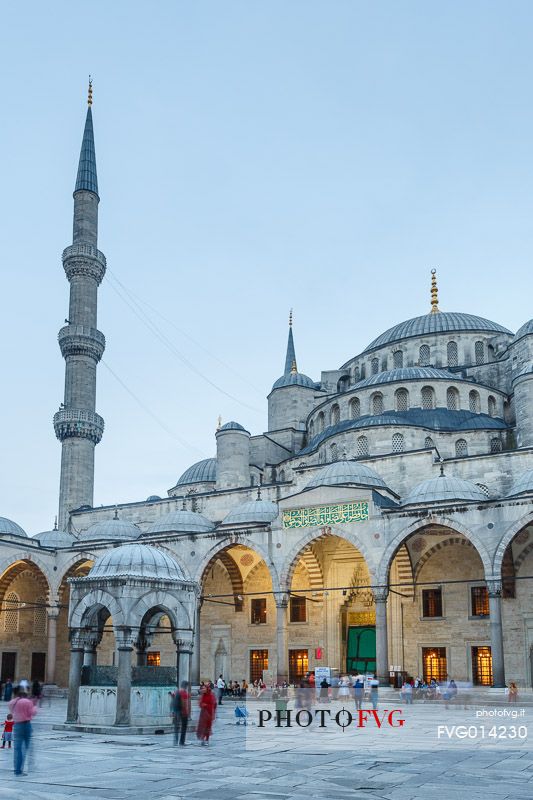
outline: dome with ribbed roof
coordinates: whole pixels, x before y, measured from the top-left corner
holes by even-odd
[[[457,312],[440,312],[436,313],[430,313],[404,321],[387,330],[371,342],[363,351],[366,352],[413,337],[434,334],[454,332],[479,332],[496,334],[503,333],[512,336],[512,332],[500,324],[475,315]]]
[[[207,482],[216,482],[216,458],[208,458],[195,463],[188,468],[181,476],[178,480],[176,485],[186,485],[194,483]]]
[[[155,495],[151,495],[147,497],[146,502],[153,502],[160,501],[162,498],[159,496]]]
[[[312,379],[303,373],[295,372],[291,372],[282,376],[276,380],[272,387],[272,390],[295,385],[313,389],[316,389],[315,383]]]
[[[513,483],[510,491],[507,496],[512,497],[526,493],[533,493],[533,470],[527,470],[518,476]]]
[[[362,486],[371,488],[388,489],[382,478],[372,469],[356,461],[342,460],[330,464],[322,468],[305,487],[308,489],[323,486],[351,485]]]
[[[26,532],[16,523],[8,518],[0,517],[0,535],[14,535],[18,536],[27,537]]]
[[[531,319],[523,325],[518,330],[515,335],[515,341],[516,341],[523,337],[527,335],[533,334],[533,319]]]
[[[41,546],[55,549],[67,547],[71,547],[76,541],[75,537],[72,534],[65,531],[55,528],[52,530],[44,531],[37,534],[32,538],[40,542]]]
[[[235,421],[229,421],[220,427],[216,432],[231,430],[235,430],[244,432],[249,433],[241,424]]]
[[[235,507],[224,519],[222,525],[253,524],[270,524],[278,515],[278,508],[277,504],[263,499],[259,499],[243,503]]]
[[[166,533],[204,533],[212,531],[215,527],[214,523],[200,513],[182,509],[170,512],[160,517],[145,531],[143,535]]]
[[[382,372],[371,376],[354,384],[353,388],[362,388],[369,386],[394,382],[402,382],[414,380],[425,380],[444,379],[448,381],[452,380],[456,381],[462,379],[457,375],[452,373],[445,369],[439,369],[431,367],[410,367],[406,368],[398,368]]]
[[[473,482],[459,478],[442,475],[441,476],[427,480],[415,486],[403,500],[401,505],[409,505],[425,503],[463,501],[483,501],[487,500],[486,494]]]
[[[92,525],[86,530],[81,532],[79,537],[79,541],[103,540],[122,541],[136,539],[140,536],[140,531],[138,527],[129,521],[114,518],[96,523]]]
[[[88,576],[90,578],[104,578],[108,579],[118,577],[147,578],[179,580],[185,577],[181,568],[176,561],[163,551],[149,545],[138,543],[129,543],[106,551],[95,563]]]

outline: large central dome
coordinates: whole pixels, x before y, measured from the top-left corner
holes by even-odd
[[[387,330],[375,339],[365,348],[364,353],[392,343],[413,337],[431,334],[466,331],[478,332],[503,333],[513,336],[512,332],[499,324],[481,317],[464,313],[440,311],[436,313],[429,313],[400,323]]]

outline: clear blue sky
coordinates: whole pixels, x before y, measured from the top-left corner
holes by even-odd
[[[113,276],[138,297],[150,321],[143,323],[106,279],[100,288],[99,327],[107,337],[106,363],[155,418],[145,411],[102,364],[99,368],[97,409],[106,419],[106,434],[97,448],[95,506],[165,494],[189,463],[214,454],[216,417],[238,420],[255,434],[266,428],[266,395],[283,368],[289,307],[293,306],[299,369],[319,380],[321,369],[336,368],[387,327],[429,310],[429,269],[438,266],[441,308],[480,314],[515,329],[531,316],[531,265],[533,252],[533,6],[528,2],[380,2],[288,0],[138,3],[97,1],[86,4],[68,2],[7,4],[3,7],[0,57],[2,70],[1,191],[2,246],[0,514],[14,519],[31,533],[51,527],[57,504],[60,451],[50,419],[62,400],[64,368],[56,338],[68,310],[68,289],[59,254],[71,242],[72,194],[84,121],[87,74],[94,75],[94,118],[100,194],[100,241]],[[180,354],[237,402],[209,384],[178,358]],[[145,326],[154,322],[171,348]]]

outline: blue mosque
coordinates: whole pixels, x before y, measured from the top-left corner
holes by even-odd
[[[98,291],[106,270],[106,258],[98,248],[99,193],[90,91],[74,193],[73,238],[61,256],[70,294],[67,320],[58,337],[65,368],[65,395],[52,423],[62,450],[57,527],[53,531],[26,532],[14,521],[0,517],[0,666],[2,679],[32,677],[78,690],[82,666],[172,666],[178,662],[193,684],[221,673],[228,679],[295,682],[322,665],[342,675],[374,671],[385,684],[407,675],[498,688],[510,681],[531,688],[533,674],[533,318],[515,332],[474,313],[448,311],[439,298],[436,272],[432,269],[427,307],[420,316],[396,323],[372,340],[361,353],[339,352],[339,364],[312,378],[300,370],[291,313],[286,353],[267,397],[268,430],[248,431],[237,421],[221,422],[214,434],[216,456],[191,465],[180,477],[170,475],[167,497],[152,496],[112,507],[100,507],[93,493],[96,447],[104,434],[104,421],[96,409],[97,368],[106,344],[97,322]],[[73,699],[72,720],[80,712]],[[130,712],[121,708],[123,724]]]

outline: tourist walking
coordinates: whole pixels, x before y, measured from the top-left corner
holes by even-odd
[[[515,682],[511,682],[508,689],[508,697],[509,703],[515,703],[517,702],[518,694],[518,688],[516,683]]]
[[[378,691],[379,683],[378,679],[374,676],[370,681],[370,699],[372,704],[372,708],[375,710],[377,709],[378,701]]]
[[[7,678],[4,688],[4,693],[3,697],[4,701],[8,702],[12,699],[13,691],[13,686],[11,678]]]
[[[191,696],[189,690],[189,683],[186,681],[182,681],[180,690],[174,693],[172,705],[172,712],[174,727],[174,745],[185,746],[185,741],[188,723],[191,715]]]
[[[23,772],[25,761],[29,753],[31,743],[32,731],[32,727],[31,722],[36,712],[36,707],[32,700],[28,698],[24,691],[17,687],[14,691],[15,697],[8,704],[9,712],[13,715],[14,725],[14,769],[15,775],[19,776],[27,773]]]
[[[200,697],[199,703],[200,709],[200,713],[197,726],[197,736],[202,746],[207,746],[211,735],[214,721],[216,716],[217,704],[217,699],[208,684]]]
[[[364,683],[360,676],[357,676],[354,686],[354,692],[355,706],[356,710],[361,710],[364,693]]]
[[[217,687],[218,705],[222,705],[222,698],[224,691],[226,685],[224,680],[222,674],[220,674],[216,685]]]

